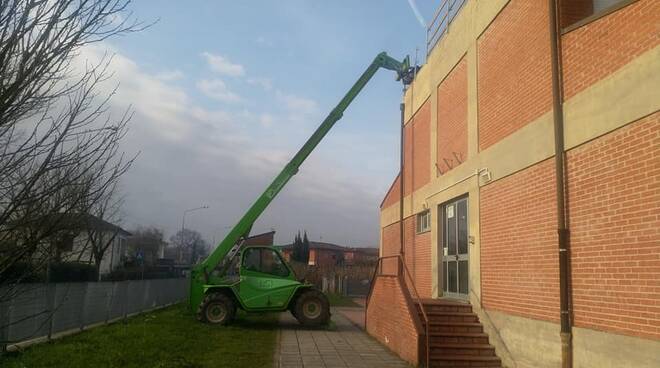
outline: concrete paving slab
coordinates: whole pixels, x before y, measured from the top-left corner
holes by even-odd
[[[344,368],[371,367],[375,368],[396,367],[407,368],[411,366],[398,357],[359,328],[359,313],[365,313],[352,307],[348,314],[354,317],[356,321],[349,320],[345,314],[338,310],[334,309],[332,318],[333,324],[330,328],[322,328],[312,329],[303,327],[289,313],[282,313],[280,319],[279,342],[276,367],[283,368]]]

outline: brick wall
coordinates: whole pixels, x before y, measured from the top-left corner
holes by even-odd
[[[403,175],[404,181],[404,196],[412,194],[413,182],[413,155],[414,151],[413,146],[413,130],[414,118],[410,123],[406,124],[404,128],[404,171]]]
[[[415,245],[414,238],[415,234],[414,225],[414,215],[404,219],[404,259],[409,271],[412,273],[414,269],[415,261]]]
[[[464,56],[438,87],[437,100],[437,162],[440,172],[444,173],[459,165],[467,159],[467,63]]]
[[[387,256],[399,254],[400,246],[400,232],[399,221],[394,223],[386,226],[382,229],[382,242],[381,246],[382,250],[382,255]]]
[[[564,77],[564,93],[565,99],[569,98],[622,67],[641,54],[657,46],[660,42],[660,32],[658,26],[660,22],[660,1],[654,0],[640,0],[632,4],[570,32],[562,37],[562,62]]]
[[[419,356],[418,349],[419,335],[416,329],[411,313],[416,312],[409,309],[399,282],[396,277],[381,276],[375,280],[366,313],[366,324],[367,332],[408,362],[417,365]]]
[[[431,266],[431,232],[416,234],[416,215],[404,219],[404,259],[407,267],[410,273],[410,278],[406,277],[406,282],[413,281],[416,289],[420,297],[425,298],[431,297],[432,290],[431,281],[432,277]],[[382,242],[383,256],[395,255],[399,254],[399,246],[400,242],[399,233],[399,221],[382,228]],[[396,262],[392,260],[383,262],[383,269],[385,274],[396,274]],[[408,284],[410,291],[413,296],[412,284]]]
[[[400,198],[400,175],[397,175],[390,187],[383,200],[380,207],[382,210],[398,202]]]
[[[413,144],[412,153],[413,162],[412,166],[413,174],[413,181],[412,186],[414,191],[427,184],[430,180],[430,104],[430,100],[427,100],[414,115],[412,129],[412,140]],[[408,170],[411,166],[406,166],[404,170]]]
[[[551,73],[547,0],[511,0],[482,35],[478,38],[478,92],[479,146],[482,150],[494,144],[550,110],[552,100],[551,89]]]
[[[481,256],[482,298],[484,307],[531,318],[553,321],[559,321],[559,285],[557,246],[554,160],[550,159],[482,187],[480,195]]]
[[[382,241],[381,246],[382,252],[382,256],[387,256],[398,255],[400,252],[400,230],[399,221],[382,228]],[[397,260],[383,260],[382,265],[382,274],[396,275],[397,271]]]
[[[414,235],[414,254],[413,269],[410,270],[413,274],[415,286],[418,293],[421,298],[430,298],[432,295],[432,286],[431,281],[432,277],[431,250],[431,231]],[[413,227],[413,232],[415,232],[416,223]],[[415,217],[415,224],[416,222],[416,215]]]
[[[415,114],[409,123],[405,124],[404,131],[404,195],[409,195],[414,191],[426,185],[430,180],[430,102],[428,99]],[[393,184],[381,204],[381,208],[385,208],[395,203],[399,200],[400,183],[398,175]]]
[[[574,320],[576,326],[617,332],[629,335],[660,339],[660,113],[650,116],[569,151],[567,156],[569,216],[570,222]]]
[[[430,161],[430,102],[428,99],[415,114],[411,120],[404,128],[404,194],[408,195],[413,191],[419,189],[430,181],[430,173],[429,169]]]

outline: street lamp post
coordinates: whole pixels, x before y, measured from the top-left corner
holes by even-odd
[[[182,219],[182,224],[180,240],[181,241],[181,245],[183,248],[184,242],[185,219],[187,213],[203,209],[208,209],[209,207],[208,205],[204,205],[199,207],[188,209],[183,212]],[[192,249],[190,263],[192,268],[196,255],[196,244],[192,243]]]

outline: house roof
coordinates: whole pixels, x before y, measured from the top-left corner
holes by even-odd
[[[91,228],[97,230],[103,230],[111,232],[116,232],[121,235],[128,236],[133,235],[119,226],[118,226],[90,214],[68,213],[64,214],[54,214],[49,217],[52,221],[52,226],[57,226],[57,228],[71,230],[82,230]]]
[[[268,236],[272,234],[273,235],[277,232],[274,230],[271,231],[254,235],[250,236],[244,239],[246,240],[253,239],[255,238]]]

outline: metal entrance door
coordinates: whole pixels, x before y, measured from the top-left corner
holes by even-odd
[[[443,295],[452,297],[463,298],[468,298],[469,286],[468,227],[468,198],[466,197],[441,205],[442,236],[441,242],[442,246],[442,273]]]

